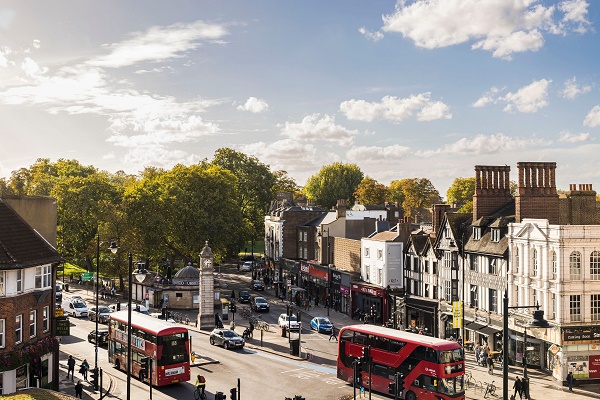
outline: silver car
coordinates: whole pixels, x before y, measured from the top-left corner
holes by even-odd
[[[245,344],[245,340],[234,331],[229,329],[214,329],[211,333],[209,339],[211,345],[222,345],[226,349],[243,348]]]

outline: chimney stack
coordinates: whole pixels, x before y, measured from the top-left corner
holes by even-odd
[[[520,162],[517,164],[519,173],[518,190],[515,200],[516,216],[516,222],[520,222],[525,218],[533,218],[548,219],[550,224],[559,224],[559,197],[556,188],[555,178],[556,162]]]
[[[498,210],[511,201],[512,197],[510,191],[510,181],[509,177],[510,171],[510,166],[485,166],[477,165],[475,168],[475,193],[473,199],[473,221],[477,220],[483,216],[491,214]]]

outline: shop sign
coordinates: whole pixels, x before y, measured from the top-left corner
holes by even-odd
[[[600,355],[590,355],[589,358],[589,378],[592,379],[600,379]]]
[[[310,273],[310,271],[309,266],[305,264],[301,264],[300,267],[301,272],[306,273]]]
[[[378,289],[370,287],[355,284],[355,285],[351,286],[358,291],[362,293],[378,297],[383,297],[383,289]]]
[[[70,334],[70,321],[66,319],[56,319],[56,336],[69,336]]]
[[[344,286],[340,286],[340,293],[344,294],[345,295],[349,295],[350,293],[350,289],[348,287]]]
[[[332,282],[334,282],[340,284],[341,284],[342,278],[342,274],[338,272],[334,271],[333,270],[331,274],[332,276]]]
[[[597,329],[597,327],[589,327],[587,328],[565,328],[563,331],[563,341],[600,341],[600,329]]]

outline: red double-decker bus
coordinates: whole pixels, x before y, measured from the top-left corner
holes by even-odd
[[[414,400],[465,399],[464,378],[465,368],[463,351],[459,343],[412,333],[366,324],[348,326],[341,329],[339,336],[337,367],[337,377],[352,384],[354,378],[354,361],[362,356],[364,348],[370,346],[371,366],[371,382],[369,382],[369,368],[363,364],[359,372],[363,387],[382,393],[388,393],[397,373],[403,375],[404,389],[401,399]]]
[[[152,385],[161,386],[190,380],[189,343],[188,329],[138,312],[133,311],[131,317],[132,335],[131,342],[132,352],[131,375],[147,381],[149,377],[140,377],[141,359],[147,357],[152,358]],[[109,362],[115,365],[119,369],[126,371],[127,367],[128,333],[127,334],[128,318],[127,311],[119,311],[110,314],[109,328],[108,351]]]

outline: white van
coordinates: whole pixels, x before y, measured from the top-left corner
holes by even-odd
[[[71,315],[75,317],[88,317],[88,310],[87,306],[84,301],[80,298],[76,298],[64,297],[62,303],[62,307],[66,315]]]
[[[133,304],[132,311],[134,311],[139,312],[143,314],[150,315],[149,311],[145,306],[137,304]],[[127,310],[129,304],[125,303],[120,305],[120,310]],[[117,306],[113,304],[108,306],[111,310],[112,312],[116,312],[117,310]]]

